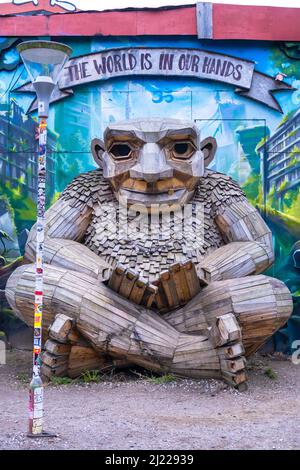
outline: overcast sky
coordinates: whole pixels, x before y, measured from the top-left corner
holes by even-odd
[[[196,3],[196,0],[68,0],[80,9],[85,10],[97,10],[132,7],[156,7],[166,5],[170,6],[173,5],[179,5]],[[300,0],[205,0],[208,1],[212,1],[216,3],[242,4],[251,5],[263,5],[278,6],[295,7],[300,8]],[[9,0],[0,0],[0,3],[9,3]]]

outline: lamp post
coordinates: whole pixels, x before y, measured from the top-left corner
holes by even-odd
[[[43,291],[43,268],[44,246],[45,204],[46,170],[47,120],[51,95],[58,81],[61,72],[72,51],[67,45],[50,41],[27,41],[16,46],[19,52],[37,95],[38,105],[39,129],[38,174],[37,207],[36,238],[36,267],[35,290],[34,317],[33,362],[32,379],[30,384],[29,403],[29,425],[28,436],[33,437],[50,436],[43,431],[43,385],[40,375],[42,335]]]

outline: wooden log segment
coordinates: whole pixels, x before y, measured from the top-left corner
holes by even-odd
[[[0,313],[2,309],[9,309],[10,307],[7,301],[5,293],[5,289],[6,283],[8,279],[15,269],[20,266],[24,264],[28,263],[28,261],[26,261],[24,257],[20,257],[16,259],[12,262],[8,264],[7,265],[5,260],[1,255],[0,257]]]
[[[115,291],[124,298],[128,299],[138,305],[142,305],[150,309],[155,299],[156,293],[157,295],[158,288],[140,276],[131,269],[127,269],[120,264],[116,264],[118,265],[113,269],[108,282],[108,287]]]
[[[28,261],[26,261],[24,257],[19,257],[12,262],[8,264],[0,265],[0,290],[4,290],[7,281],[10,276],[15,269],[20,266],[24,264],[28,263]],[[3,257],[4,263],[5,261]]]
[[[45,344],[45,351],[42,356],[42,363],[41,372],[45,380],[49,380],[54,376],[58,377],[67,376],[71,378],[75,378],[79,376],[84,372],[90,370],[99,370],[106,371],[114,367],[113,361],[96,352],[80,334],[76,331],[74,319],[63,314],[57,314],[53,323],[49,329],[49,338]]]
[[[272,235],[270,230],[255,208],[244,199],[231,202],[229,206],[223,205],[222,201],[223,195],[216,192],[216,199],[220,196],[219,207],[217,203],[216,217],[215,221],[221,232],[227,244],[216,249],[202,259],[197,266],[197,272],[199,277],[209,282],[221,280],[242,278],[249,275],[258,274],[262,272],[272,264],[274,260],[272,241]]]
[[[235,341],[241,341],[242,337],[241,330],[235,317],[233,314],[227,314],[216,318],[216,320],[212,327],[210,327],[210,335],[213,343],[215,347],[223,346],[224,344],[231,343]]]
[[[191,261],[180,263],[176,263],[167,270],[162,272],[158,280],[153,283],[159,288],[155,298],[158,311],[162,313],[170,311],[187,304],[200,290],[201,286],[200,280],[197,274],[194,263]]]
[[[58,356],[69,356],[71,348],[71,344],[63,344],[52,339],[48,339],[45,345],[45,349],[51,354]]]
[[[220,361],[220,365],[222,373],[222,377],[225,382],[241,391],[247,390],[246,382],[247,378],[245,371],[246,361],[244,354],[245,351],[242,342],[242,334],[241,329],[234,315],[232,314],[227,314],[216,318],[212,326],[208,329],[210,338],[212,343],[216,348]]]
[[[84,372],[90,370],[99,370],[103,372],[106,372],[114,367],[113,362],[107,359],[102,355],[97,354],[95,350],[88,345],[84,346],[72,345],[70,353],[68,360],[68,364],[67,375],[72,378],[75,378],[79,376]]]
[[[74,321],[69,317],[63,314],[58,314],[49,329],[49,336],[54,340],[55,340],[60,343],[67,343],[68,341],[68,336],[72,329],[73,329]]]
[[[228,314],[234,315],[242,329],[243,342],[247,354],[266,340],[274,330],[288,318],[292,307],[289,291],[282,282],[260,275],[240,279],[238,284],[233,280],[215,282],[202,289],[186,306],[161,317],[140,305],[136,305],[116,293],[111,289],[87,275],[52,266],[45,265],[45,300],[44,306],[45,318],[52,323],[58,307],[65,316],[76,320],[76,328],[99,355],[139,365],[159,373],[171,372],[180,376],[195,377],[211,377],[222,378],[233,385],[245,383],[241,358],[242,345],[236,346],[240,341],[240,332],[233,329],[236,323]],[[29,265],[18,268],[8,281],[8,297],[12,296],[16,305],[22,305],[22,312],[28,324],[32,323],[33,307],[34,266]],[[208,327],[218,328],[220,338],[217,347],[207,335]],[[233,357],[225,357],[224,348],[226,344],[233,349],[228,351]],[[65,329],[70,336],[70,319],[67,319]],[[13,285],[13,297],[10,293],[10,285]],[[222,317],[218,321],[214,327],[217,317]]]
[[[213,282],[203,289],[184,308],[164,314],[163,318],[178,331],[190,333],[201,334],[214,324],[216,318],[228,314],[234,314],[241,328],[246,357],[254,352],[281,326],[285,324],[292,311],[292,299],[289,291],[285,284],[278,280],[262,275],[256,275],[239,279],[239,283],[234,279]]]
[[[58,299],[64,314],[54,321],[61,324],[61,320],[65,319],[65,324],[55,328],[55,334],[60,340],[61,345],[66,343],[60,332],[64,331],[67,338],[70,333],[70,318],[76,321],[76,328],[96,353],[103,357],[126,361],[130,363],[137,364],[159,373],[172,373],[180,376],[197,378],[202,377],[215,377],[221,379],[224,375],[218,350],[207,335],[200,335],[180,333],[162,318],[156,314],[121,297],[106,286],[94,284],[91,290],[91,278],[83,274],[70,271],[59,268],[59,273],[52,299],[46,297],[44,307],[46,315],[51,316],[55,312]],[[19,300],[19,282],[21,286],[24,276],[34,284],[34,266],[21,267],[14,275],[14,287],[17,303]],[[34,299],[32,295],[28,300],[24,312],[28,320],[32,317]],[[54,267],[45,265],[46,279],[54,275]],[[52,366],[61,368],[65,361],[61,359]]]
[[[52,377],[66,377],[67,375],[67,363],[64,363],[60,365],[55,367],[51,367],[48,365],[44,363],[42,363],[41,370],[41,376],[44,383],[50,381]]]

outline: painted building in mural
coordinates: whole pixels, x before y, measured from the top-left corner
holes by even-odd
[[[195,6],[159,10],[112,12],[67,12],[56,5],[52,11],[48,1],[43,3],[44,16],[39,8],[29,2],[21,6],[13,5],[15,15],[13,28],[5,16],[1,17],[0,62],[0,227],[13,241],[3,240],[4,245],[15,250],[4,254],[8,258],[22,249],[22,243],[18,246],[20,235],[34,223],[35,215],[36,173],[37,146],[36,142],[36,116],[27,76],[16,50],[16,44],[31,37],[30,21],[37,15],[41,16],[35,35],[66,43],[73,48],[72,62],[66,66],[61,85],[62,96],[51,105],[49,121],[48,178],[48,205],[52,203],[71,180],[79,173],[90,170],[94,165],[90,151],[90,142],[95,137],[101,137],[107,124],[116,120],[149,116],[163,116],[194,120],[201,132],[201,137],[214,136],[218,143],[218,150],[211,167],[234,178],[243,188],[251,203],[259,209],[273,230],[276,260],[269,273],[286,281],[294,294],[295,310],[286,330],[276,335],[274,342],[276,349],[290,350],[291,339],[300,334],[300,271],[293,260],[293,250],[300,237],[300,41],[298,27],[300,11],[285,11],[285,21],[278,30],[265,32],[256,22],[253,8],[222,5],[206,6],[200,3]],[[243,18],[247,13],[250,31],[237,22],[240,13],[235,9],[240,7]],[[273,14],[276,25],[276,9],[261,9],[260,14],[266,19]],[[210,15],[211,23],[203,23]]]
[[[15,99],[11,99],[9,106],[9,111],[4,111],[0,117],[0,169],[1,185],[9,185],[13,188],[20,187],[21,193],[26,194],[35,201],[37,192],[37,163],[36,156],[38,149],[38,130],[37,121],[31,116],[26,115]],[[49,197],[53,197],[55,190],[55,159],[52,152],[54,151],[57,137],[56,133],[49,130],[48,135],[47,174],[47,185]],[[34,135],[37,140],[32,140]]]
[[[300,110],[294,110],[284,118],[272,136],[259,148],[259,152],[262,164],[261,168],[262,178],[262,186],[264,195],[269,194],[271,190],[276,191],[280,201],[286,192],[299,188],[300,180]]]

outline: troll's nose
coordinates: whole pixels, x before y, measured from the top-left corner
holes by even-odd
[[[168,164],[165,157],[164,151],[157,144],[153,143],[146,143],[141,150],[137,163],[130,169],[130,176],[134,178],[144,179],[148,182],[155,182],[160,179],[172,177],[173,175],[173,170]]]

